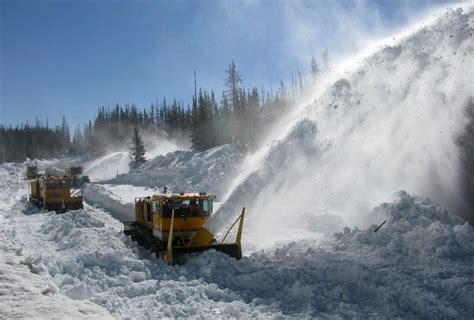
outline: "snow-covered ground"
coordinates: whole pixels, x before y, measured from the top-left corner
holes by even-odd
[[[88,301],[72,300],[59,293],[59,289],[54,283],[47,269],[43,267],[41,254],[35,254],[43,250],[37,250],[34,255],[24,250],[27,243],[23,242],[21,234],[30,232],[35,226],[35,221],[27,219],[29,211],[24,209],[24,191],[19,173],[25,167],[14,165],[1,165],[0,170],[0,221],[0,297],[0,319],[25,318],[62,319],[66,318],[77,319],[90,317],[100,319],[112,318],[104,308]],[[23,218],[21,224],[14,225],[18,218]]]
[[[344,75],[345,79],[320,90],[312,104],[302,109],[303,118],[286,124],[275,141],[245,158],[235,146],[225,146],[202,152],[179,151],[155,158],[136,170],[116,177],[104,183],[87,186],[85,208],[60,215],[36,210],[26,200],[26,191],[20,179],[25,166],[8,164],[0,165],[0,317],[87,318],[131,318],[146,319],[162,317],[203,318],[436,318],[473,319],[474,313],[474,229],[462,219],[435,203],[455,208],[457,187],[458,157],[455,140],[464,125],[463,108],[466,98],[474,96],[472,82],[473,61],[473,13],[450,11],[439,20],[380,50],[361,62],[361,67]],[[213,226],[219,232],[239,212],[242,205],[249,206],[243,236],[245,257],[240,262],[214,251],[205,252],[181,266],[167,266],[122,234],[119,219],[126,220],[133,198],[160,190],[164,185],[175,191],[213,191],[225,201],[214,220],[220,222]],[[98,180],[114,177],[121,162],[114,156],[91,167]],[[431,198],[410,195],[402,189]],[[385,223],[376,233],[375,225]],[[90,205],[99,203],[104,210]]]
[[[474,313],[474,233],[473,228],[456,216],[426,200],[416,199],[403,192],[399,193],[391,203],[383,204],[369,213],[379,221],[387,218],[387,223],[376,233],[370,228],[364,231],[346,229],[336,234],[323,233],[317,238],[290,242],[282,246],[260,250],[238,261],[216,252],[207,252],[189,261],[186,265],[170,267],[152,257],[120,232],[121,224],[108,213],[86,205],[84,210],[72,211],[62,215],[39,211],[28,204],[20,185],[20,169],[3,165],[0,171],[2,186],[5,191],[1,209],[2,258],[0,262],[2,273],[0,310],[5,317],[29,317],[41,311],[46,319],[52,314],[68,317],[105,317],[109,315],[117,318],[204,317],[216,318],[334,317],[470,318]],[[21,303],[23,298],[27,298],[28,304]]]

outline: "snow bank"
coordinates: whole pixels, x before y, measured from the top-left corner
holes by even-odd
[[[142,197],[151,196],[162,191],[157,189],[127,185],[95,184],[86,184],[84,191],[84,197],[87,203],[95,205],[98,207],[105,209],[110,212],[113,217],[121,221],[134,221],[134,201],[136,197]]]
[[[411,261],[415,260],[421,264],[429,265],[438,258],[442,260],[447,259],[474,260],[474,229],[461,218],[450,213],[445,209],[434,204],[428,199],[416,198],[412,197],[402,190],[395,195],[395,200],[391,203],[385,203],[376,207],[371,214],[376,217],[385,218],[388,222],[377,232],[372,232],[372,228],[363,232],[356,230],[345,229],[343,233],[336,233],[335,236],[348,242],[356,241],[360,243],[379,247],[381,257],[388,256],[394,256],[405,257]]]
[[[243,156],[242,151],[235,145],[224,145],[207,150],[203,152],[185,151],[176,151],[163,156],[159,156],[154,159],[147,162],[135,170],[126,174],[120,175],[115,178],[108,181],[107,183],[118,184],[129,184],[139,186],[145,186],[159,188],[167,187],[170,192],[198,192],[200,191],[211,192],[220,196],[233,175],[233,173]]]
[[[103,308],[93,303],[86,301],[74,301],[60,294],[58,288],[51,279],[47,269],[43,264],[43,257],[39,255],[32,256],[25,252],[24,243],[16,236],[27,226],[11,224],[18,218],[24,216],[23,212],[30,212],[24,207],[25,191],[20,175],[25,168],[21,165],[7,164],[1,164],[0,169],[0,221],[0,297],[0,318],[61,319],[59,318],[78,319],[92,318],[97,319],[111,319],[110,314]]]
[[[37,269],[35,263],[39,263],[39,260],[31,261],[28,257],[23,261],[21,252],[10,243],[4,235],[0,235],[0,294],[2,298],[0,302],[0,317],[7,319],[17,318],[42,319],[58,319],[62,318],[75,319],[83,319],[87,318],[102,319],[113,319],[106,310],[93,303],[85,301],[73,301],[57,293],[58,289],[51,281],[45,279],[43,275],[47,272],[42,268]]]
[[[239,294],[244,300],[277,305],[283,314],[296,317],[392,318],[470,318],[474,313],[474,285],[472,281],[474,274],[474,229],[461,219],[426,199],[417,199],[401,191],[391,203],[384,203],[369,213],[374,219],[387,219],[387,223],[375,234],[373,226],[366,230],[348,229],[325,238],[287,243],[285,246],[268,251],[257,252],[239,262],[227,259],[223,256],[205,253],[189,263],[186,267],[198,271],[198,275],[207,281],[232,290]]]

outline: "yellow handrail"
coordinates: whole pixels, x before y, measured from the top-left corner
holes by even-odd
[[[173,234],[174,214],[174,207],[172,210],[169,235],[168,239],[167,250],[165,257],[166,262],[170,265],[174,264],[173,263],[173,253],[172,248]]]
[[[236,242],[239,246],[240,247],[242,232],[244,219],[245,211],[246,210],[244,206],[241,216],[237,233],[236,238]]]
[[[243,223],[243,219],[245,212],[246,209],[247,208],[243,207],[241,215],[237,218],[228,230],[223,239],[221,242],[221,244],[223,244],[226,238],[237,222],[240,220],[238,233],[237,235],[236,242],[240,243],[242,229]]]

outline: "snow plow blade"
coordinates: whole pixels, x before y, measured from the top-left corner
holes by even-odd
[[[174,247],[172,249],[173,256],[173,260],[171,263],[182,261],[185,255],[194,253],[198,253],[213,249],[228,255],[229,256],[238,259],[242,258],[242,253],[240,245],[236,243],[230,243],[228,244],[219,244],[203,246],[196,246],[190,247],[186,246]]]
[[[200,228],[185,246],[173,246],[172,241],[173,237],[174,211],[172,212],[171,225],[166,253],[164,253],[163,259],[170,265],[183,262],[186,254],[198,253],[212,249],[226,254],[236,259],[240,259],[242,257],[241,238],[245,213],[245,206],[242,211],[242,212],[228,230],[220,244],[217,244],[212,233],[205,228]],[[234,243],[224,243],[228,235],[237,223],[239,222],[236,238]]]

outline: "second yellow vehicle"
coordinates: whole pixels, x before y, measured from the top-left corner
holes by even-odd
[[[71,210],[83,209],[83,191],[84,183],[88,181],[88,176],[82,176],[82,167],[71,167],[62,175],[43,173],[38,173],[38,168],[34,166],[27,167],[26,178],[30,180],[29,187],[29,200],[36,206],[43,209],[55,211],[61,213]]]

